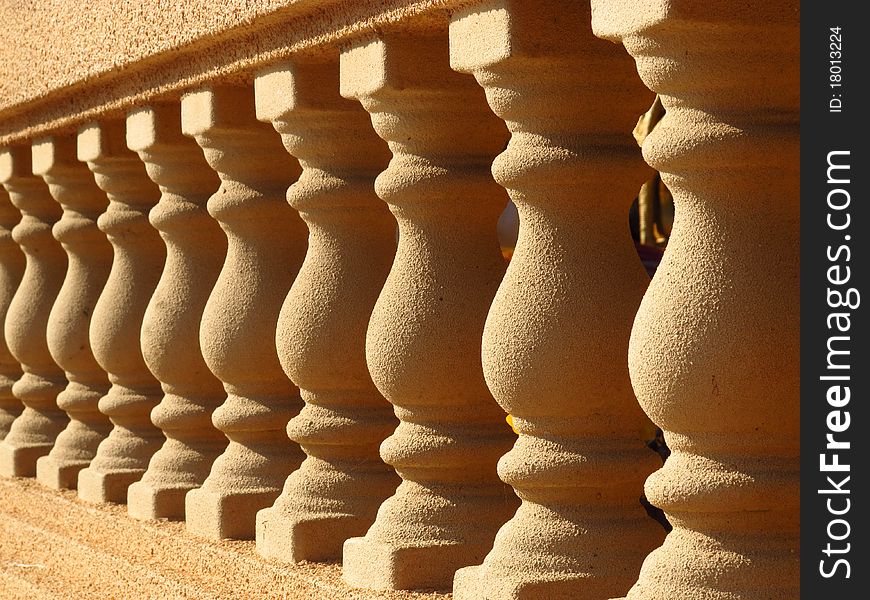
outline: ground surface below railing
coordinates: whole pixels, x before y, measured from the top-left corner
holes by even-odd
[[[397,600],[450,599],[450,594],[355,591],[343,584],[338,564],[301,564],[288,567],[267,562],[256,554],[254,542],[202,540],[186,533],[183,523],[163,521],[140,522],[127,517],[125,505],[88,505],[77,500],[75,491],[52,491],[28,479],[1,479],[0,484],[0,596],[3,600],[65,598],[84,599],[245,599],[332,600],[393,599]]]

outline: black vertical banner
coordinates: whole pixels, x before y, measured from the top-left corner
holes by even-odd
[[[804,599],[850,600],[869,597],[870,591],[870,532],[867,527],[870,497],[870,367],[868,317],[870,290],[867,285],[870,266],[870,211],[868,145],[870,138],[870,104],[866,81],[870,72],[870,49],[864,2],[802,2],[801,49],[801,586]]]

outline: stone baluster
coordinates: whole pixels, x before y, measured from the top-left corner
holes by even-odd
[[[23,411],[13,422],[8,433],[0,445],[0,476],[35,476],[37,459],[49,452],[57,436],[67,424],[66,414],[57,407],[56,399],[67,383],[62,371],[51,357],[46,338],[49,315],[63,282],[67,264],[66,257],[60,245],[51,235],[51,228],[61,215],[61,209],[51,196],[44,181],[32,173],[30,146],[14,146],[0,151],[0,181],[8,193],[12,203],[20,212],[22,220],[13,228],[12,235],[26,257],[25,271],[6,314],[5,336],[10,352],[20,364],[24,374],[13,384],[12,392],[24,405]]]
[[[89,339],[89,327],[96,303],[109,275],[113,259],[112,249],[104,234],[97,228],[97,220],[108,205],[107,195],[95,184],[93,175],[85,164],[77,160],[76,139],[73,135],[38,140],[32,147],[33,171],[45,180],[53,197],[63,209],[63,215],[53,228],[53,234],[67,252],[68,268],[64,282],[50,315],[47,331],[48,347],[56,363],[65,370],[69,384],[57,397],[57,406],[66,412],[70,420],[65,430],[60,433],[50,453],[37,461],[36,476],[42,484],[56,489],[76,487],[79,472],[91,462],[101,441],[107,436],[111,428],[110,420],[98,410],[98,401],[109,389],[108,377],[93,356]]]
[[[514,517],[500,531],[483,565],[458,571],[453,585],[456,599],[609,598],[629,589],[644,558],[665,534],[639,504],[644,478],[661,462],[645,447],[643,433],[646,420],[632,393],[626,360],[631,324],[648,281],[632,243],[628,225],[629,205],[648,174],[630,131],[651,100],[623,51],[592,36],[589,4],[548,0],[534,3],[496,0],[455,13],[450,27],[452,67],[475,75],[495,112],[506,121],[513,135],[507,148],[492,164],[496,180],[508,189],[519,211],[520,233],[513,258],[487,318],[482,348],[485,378],[497,401],[510,413],[519,436],[513,449],[499,461],[499,474],[524,501]]]
[[[18,210],[13,206],[5,189],[0,185],[0,324],[4,323],[8,309],[20,282],[25,268],[25,256],[12,238],[12,229],[20,220],[21,216]],[[0,334],[0,441],[7,435],[13,421],[23,411],[23,405],[12,393],[13,383],[22,376],[20,365],[10,352],[4,335]]]
[[[307,257],[282,307],[277,336],[279,356],[286,373],[300,388],[306,407],[288,424],[288,434],[308,455],[300,469],[291,474],[274,506],[258,513],[257,548],[262,555],[287,561],[340,559],[344,540],[363,535],[374,520],[379,505],[395,491],[398,481],[394,471],[379,458],[378,445],[397,427],[392,407],[379,393],[369,377],[365,359],[365,340],[369,317],[389,271],[395,251],[395,220],[373,190],[375,177],[386,168],[390,155],[387,146],[374,132],[368,115],[357,102],[340,97],[338,57],[331,63],[281,64],[260,75],[256,81],[257,117],[271,122],[282,135],[287,152],[298,158],[304,170],[298,182],[289,187],[288,200],[307,223],[310,231]]]
[[[149,176],[162,190],[160,202],[151,210],[149,220],[165,240],[167,255],[165,268],[144,316],[141,337],[143,356],[150,370],[161,383],[164,393],[162,401],[151,413],[152,422],[164,432],[167,440],[152,458],[141,480],[131,485],[128,491],[128,511],[134,518],[183,518],[186,492],[202,485],[214,460],[226,448],[227,438],[211,424],[211,413],[226,399],[223,387],[206,366],[199,344],[199,331],[203,310],[220,271],[226,252],[226,239],[218,224],[207,214],[206,203],[221,182],[205,161],[202,151],[195,142],[182,134],[180,104],[174,101],[132,111],[127,117],[127,142],[130,149],[136,151],[145,164]]]
[[[365,345],[368,367],[375,385],[394,406],[401,424],[381,446],[381,456],[403,479],[395,494],[381,505],[375,522],[364,537],[348,539],[344,547],[344,577],[353,586],[372,588],[449,588],[456,568],[479,562],[490,548],[497,528],[514,512],[518,500],[496,476],[496,460],[510,448],[513,437],[485,384],[480,359],[480,341],[486,314],[504,270],[495,226],[508,198],[490,175],[490,163],[507,141],[507,131],[486,105],[484,94],[471,77],[450,71],[446,22],[443,30],[428,34],[397,34],[360,41],[341,54],[341,94],[359,99],[370,114],[376,132],[388,142],[394,158],[376,181],[376,190],[398,220],[400,235],[394,264],[372,314]]]
[[[799,30],[799,2],[791,0],[749,5],[722,2],[656,1],[640,14],[624,2],[594,0],[596,35],[624,42],[647,86],[659,93],[667,114],[644,142],[644,157],[659,172],[675,198],[676,219],[666,254],[641,304],[632,333],[629,362],[634,389],[646,413],[661,427],[672,453],[663,467],[646,481],[646,497],[664,510],[674,527],[662,546],[646,559],[637,582],[627,595],[631,600],[733,598],[795,599],[799,597],[799,165]]]
[[[221,177],[221,187],[208,202],[208,212],[220,223],[228,240],[227,257],[204,311],[200,332],[203,355],[211,371],[223,382],[228,398],[213,414],[213,424],[230,439],[226,451],[218,457],[202,487],[187,494],[186,517],[188,530],[205,537],[248,539],[255,537],[256,511],[273,505],[288,475],[298,467],[304,455],[297,445],[288,439],[285,425],[303,406],[298,391],[281,369],[274,338],[281,306],[303,260],[306,247],[306,226],[285,201],[285,192],[301,171],[296,160],[286,153],[274,128],[256,120],[253,88],[228,86],[211,88],[185,95],[182,100],[182,126],[185,134],[195,137],[212,169]]]
[[[137,155],[126,147],[125,125],[122,119],[84,126],[78,134],[78,158],[86,163],[94,174],[97,185],[107,193],[110,202],[108,210],[98,219],[98,226],[107,236],[114,249],[115,257],[107,283],[98,301],[91,324],[90,335],[94,356],[109,376],[112,388],[99,402],[99,409],[112,420],[114,426],[110,434],[100,445],[90,466],[80,472],[78,486],[79,497],[87,501],[125,503],[129,485],[141,478],[151,457],[164,441],[162,433],[150,422],[150,413],[162,396],[159,384],[150,373],[143,359],[139,341],[143,317],[164,265],[165,247],[157,232],[148,224],[147,213],[159,201],[159,190],[147,176],[144,165]]]

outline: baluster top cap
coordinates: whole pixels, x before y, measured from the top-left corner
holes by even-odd
[[[387,90],[404,92],[413,91],[443,90],[451,87],[451,83],[462,81],[464,77],[451,69],[449,63],[449,44],[446,30],[420,35],[409,35],[404,33],[381,35],[361,39],[354,45],[340,54],[340,92],[342,97],[360,99]],[[439,55],[443,55],[443,60],[439,60]]]
[[[77,154],[80,161],[90,162],[105,158],[129,156],[132,152],[127,148],[126,141],[125,121],[121,120],[94,122],[84,125],[79,129],[77,141]]]
[[[65,166],[77,166],[79,162],[77,156],[77,141],[75,135],[49,136],[34,141],[32,145],[32,168],[35,175],[46,175],[58,167]]]
[[[126,120],[126,144],[129,149],[136,152],[144,151],[161,144],[184,145],[195,144],[182,134],[180,104],[175,103],[161,103],[129,110]]]
[[[0,183],[6,183],[15,178],[32,176],[32,159],[30,150],[27,146],[21,145],[16,145],[0,149]]]
[[[181,102],[181,123],[183,134],[190,136],[205,134],[214,129],[250,129],[252,121],[256,124],[256,118],[253,89],[245,86],[216,86],[201,89],[184,95]]]
[[[289,115],[295,111],[322,111],[347,109],[347,105],[355,105],[344,99],[336,93],[339,89],[338,69],[335,62],[305,63],[287,61],[270,67],[257,74],[254,85],[257,119],[266,122],[278,120]]]

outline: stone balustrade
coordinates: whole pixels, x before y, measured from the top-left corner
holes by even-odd
[[[19,211],[11,202],[5,188],[0,188],[0,317],[4,322],[8,310],[23,275],[25,263],[24,255],[11,236],[13,228],[20,220],[21,216]],[[3,334],[0,338],[0,438],[5,438],[14,420],[23,411],[23,406],[11,391],[15,381],[22,376],[20,365],[10,351],[6,338]]]
[[[798,8],[793,0],[749,7],[733,2],[578,0],[387,0],[321,14],[305,4],[223,34],[227,48],[196,58],[134,62],[112,79],[83,80],[77,93],[104,98],[96,109],[83,100],[1,139],[0,167],[0,476],[29,477],[93,503],[122,503],[136,519],[176,518],[198,537],[255,540],[257,552],[273,562],[342,561],[344,582],[359,589],[450,589],[458,600],[798,598],[799,133]],[[645,274],[629,231],[629,206],[656,169],[674,196],[676,217],[668,247],[652,283]],[[507,266],[499,247],[496,222],[510,200],[519,214],[519,240]],[[666,114],[638,149],[631,130],[657,94]],[[671,452],[665,463],[646,446],[658,426]],[[669,534],[647,513],[646,500],[663,511],[673,529]],[[232,39],[249,40],[250,60]]]
[[[373,385],[366,366],[365,343],[368,321],[395,254],[395,221],[374,192],[374,179],[386,166],[390,157],[386,144],[374,133],[367,113],[358,104],[339,95],[339,65],[336,60],[281,64],[259,75],[256,81],[257,118],[273,122],[288,152],[299,160],[304,171],[288,190],[287,199],[309,226],[309,241],[307,255],[282,307],[276,338],[280,361],[288,377],[298,385],[306,406],[288,423],[287,433],[308,455],[298,470],[290,475],[276,504],[258,514],[257,547],[262,555],[287,561],[339,559],[346,539],[364,534],[381,504],[399,484],[394,473],[378,456],[378,446],[397,426],[390,406]]]
[[[201,146],[209,165],[221,179],[221,185],[208,201],[208,213],[221,224],[228,242],[225,261],[205,306],[200,331],[200,342],[206,365],[223,384],[228,397],[213,414],[213,424],[230,439],[227,448],[215,461],[205,482],[186,496],[186,522],[190,531],[206,537],[248,539],[255,538],[256,512],[273,504],[288,476],[302,462],[302,451],[286,437],[286,422],[300,410],[299,392],[283,372],[276,349],[276,333],[280,309],[302,262],[306,249],[304,225],[285,200],[285,192],[301,171],[297,162],[283,150],[280,137],[269,124],[257,121],[253,88],[249,86],[218,86],[189,93],[181,101],[181,128]]]
[[[590,19],[589,7],[580,3],[567,7],[559,0],[530,3],[498,0],[455,13],[450,27],[452,66],[474,74],[494,109],[513,132],[509,145],[493,164],[495,179],[510,192],[519,212],[520,228],[516,251],[489,312],[483,336],[483,362],[487,383],[502,407],[511,414],[519,440],[499,463],[499,474],[524,501],[514,517],[502,528],[482,566],[459,570],[454,583],[455,598],[608,598],[630,587],[644,557],[664,535],[662,529],[639,509],[637,497],[644,479],[658,464],[656,457],[639,443],[645,418],[632,393],[626,361],[631,324],[648,280],[638,260],[626,224],[626,200],[634,195],[648,176],[629,132],[652,98],[639,81],[628,56],[617,47],[594,37],[584,26]],[[540,545],[540,531],[551,531],[546,546]],[[561,77],[540,78],[547,71],[562,73]]]
[[[6,343],[12,355],[20,364],[22,373],[12,386],[12,393],[23,405],[23,410],[14,420],[0,446],[0,476],[35,476],[37,459],[50,452],[58,435],[67,426],[67,416],[57,405],[57,396],[67,385],[63,370],[53,361],[46,339],[50,313],[63,283],[67,267],[66,257],[58,241],[52,237],[52,227],[61,218],[62,210],[52,197],[44,180],[33,173],[31,149],[20,144],[0,152],[0,180],[13,204],[20,212],[21,218],[12,231],[12,237],[26,257],[26,266],[18,287],[7,310],[4,332]]]
[[[185,493],[202,485],[215,459],[226,448],[226,437],[211,423],[211,414],[225,399],[222,383],[206,367],[199,344],[199,326],[206,303],[222,266],[226,248],[226,239],[217,223],[207,214],[206,203],[219,186],[219,179],[209,167],[198,144],[182,134],[180,103],[157,104],[132,111],[127,117],[127,144],[144,161],[149,177],[161,188],[161,199],[149,213],[149,221],[160,233],[167,245],[166,265],[143,317],[141,336],[143,357],[151,372],[161,383],[165,395],[151,414],[152,423],[163,431],[167,441],[153,456],[143,477],[128,489],[128,511],[137,518],[184,518]]]
[[[628,356],[633,386],[642,407],[663,430],[672,455],[646,482],[647,498],[665,511],[674,528],[663,544],[647,558],[628,599],[733,597],[786,599],[799,597],[799,336],[799,95],[799,4],[792,0],[768,4],[761,10],[719,1],[703,5],[683,0],[665,3],[641,19],[629,19],[626,5],[596,0],[593,24],[598,35],[622,41],[635,59],[644,82],[659,94],[667,115],[644,143],[644,155],[673,193],[677,216],[668,249],[636,315]],[[688,53],[693,60],[678,59]]]
[[[161,197],[158,188],[147,176],[144,165],[137,155],[127,147],[125,121],[118,119],[84,125],[78,133],[78,159],[87,163],[93,173],[97,184],[109,197],[109,208],[98,218],[97,225],[106,235],[114,250],[112,268],[94,311],[89,333],[95,359],[108,374],[112,386],[99,402],[99,410],[110,418],[114,426],[108,436],[100,445],[90,465],[79,473],[78,487],[79,497],[92,502],[126,502],[128,487],[142,477],[154,452],[158,450],[163,440],[160,430],[150,421],[150,412],[160,400],[160,386],[145,364],[139,342],[144,313],[161,274],[165,257],[165,249],[157,231],[148,224],[148,213]]]
[[[79,472],[90,464],[100,443],[109,433],[112,423],[98,408],[98,401],[110,390],[106,372],[97,364],[90,346],[89,329],[94,309],[109,275],[113,260],[113,253],[105,234],[97,228],[97,219],[108,207],[108,197],[96,184],[93,175],[84,163],[77,161],[77,142],[74,135],[41,140],[33,144],[33,172],[42,176],[54,198],[64,210],[63,215],[53,228],[53,234],[66,250],[68,261],[66,277],[49,316],[47,340],[51,354],[57,364],[65,370],[69,384],[57,397],[57,407],[66,411],[70,421],[65,430],[59,434],[49,454],[37,461],[37,479],[46,486],[57,488],[76,488]]]
[[[491,545],[496,531],[515,509],[516,499],[495,476],[496,461],[510,448],[511,434],[485,383],[480,358],[481,337],[486,314],[504,269],[496,235],[496,222],[508,198],[493,179],[488,166],[507,141],[507,130],[487,106],[483,91],[471,78],[450,70],[446,25],[426,35],[398,35],[364,39],[341,55],[341,93],[358,99],[370,114],[375,131],[388,142],[394,157],[375,183],[376,192],[390,207],[399,225],[399,243],[391,271],[371,315],[366,340],[366,359],[375,385],[394,406],[401,423],[381,447],[381,456],[404,479],[394,495],[385,501],[366,536],[347,540],[344,549],[344,576],[352,585],[377,588],[449,587],[455,569],[479,561]]]

